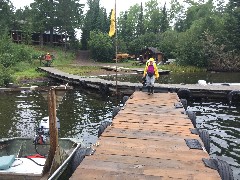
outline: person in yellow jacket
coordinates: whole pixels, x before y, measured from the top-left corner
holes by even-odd
[[[150,58],[146,63],[145,70],[144,68],[143,78],[146,78],[146,85],[148,89],[148,95],[153,94],[154,90],[154,87],[155,79],[158,79],[159,78],[159,74],[157,66],[153,58]]]

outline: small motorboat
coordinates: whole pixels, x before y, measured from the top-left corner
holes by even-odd
[[[61,176],[64,171],[68,168],[70,168],[75,165],[71,163],[74,158],[76,152],[83,147],[80,142],[70,138],[59,138],[58,143],[59,145],[54,156],[54,160],[51,164],[50,172],[44,173],[44,169],[47,164],[47,161],[49,149],[49,144],[35,144],[32,138],[27,138],[16,137],[12,138],[8,138],[0,139],[0,173],[1,179],[29,179],[33,180],[44,179],[56,179]],[[78,160],[81,161],[81,159]]]
[[[51,89],[48,96],[49,104],[53,105],[49,107],[55,107],[50,110],[49,117],[46,117],[41,120],[37,129],[35,137],[30,138],[18,137],[8,138],[4,138],[0,139],[0,174],[1,180],[10,179],[39,180],[43,180],[48,179],[48,180],[61,178],[61,175],[65,172],[69,172],[68,167],[72,173],[81,162],[85,156],[87,152],[83,145],[82,140],[78,140],[71,138],[59,138],[57,132],[60,127],[60,123],[58,118],[56,116],[55,101],[54,103],[55,95],[55,90]],[[53,122],[55,118],[56,122]]]

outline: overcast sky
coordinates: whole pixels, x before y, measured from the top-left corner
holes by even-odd
[[[150,0],[116,0],[117,8],[117,15],[120,11],[124,11],[127,10],[132,6],[136,4],[140,4],[142,1],[144,6],[145,2],[147,2]],[[100,0],[101,7],[102,7],[106,8],[107,12],[108,14],[113,7],[114,9],[115,0]],[[11,1],[16,8],[22,8],[27,5],[29,5],[35,0],[11,0]],[[170,0],[166,0],[164,1],[158,0],[158,2],[162,2],[162,3],[166,1],[166,2],[170,2]],[[87,0],[79,0],[84,4],[85,4]],[[161,5],[162,7],[162,4]]]
[[[117,9],[117,13],[118,15],[120,11],[125,11],[129,9],[132,6],[136,4],[141,4],[142,1],[143,5],[147,2],[150,0],[116,0]],[[17,9],[22,8],[23,10],[24,6],[29,6],[30,4],[31,3],[35,1],[33,0],[10,0]],[[109,12],[110,14],[111,9],[113,9],[115,5],[115,0],[100,0],[100,6],[106,8],[108,14]],[[161,1],[162,3],[169,2],[172,0],[168,0],[162,1],[163,0],[158,0],[159,4]],[[86,4],[87,0],[79,0],[80,2],[81,3]],[[79,40],[80,36],[80,32],[82,31],[77,31],[77,37]],[[163,5],[161,4],[160,6],[162,7]]]

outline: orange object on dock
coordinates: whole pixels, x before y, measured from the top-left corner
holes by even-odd
[[[128,179],[130,180],[137,179],[172,179],[217,180],[222,179],[216,170],[206,167],[201,158],[209,158],[209,154],[204,149],[191,149],[186,144],[185,139],[197,139],[203,147],[202,142],[198,135],[191,133],[190,129],[193,128],[191,121],[185,113],[183,107],[177,108],[173,104],[180,102],[176,93],[156,93],[152,95],[142,92],[135,92],[127,101],[125,105],[114,118],[112,126],[107,127],[99,139],[99,146],[95,147],[96,151],[94,155],[85,157],[72,176],[69,180],[77,180],[81,179],[86,180],[98,179],[103,180]]]

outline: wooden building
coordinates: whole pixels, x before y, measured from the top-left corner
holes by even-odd
[[[25,39],[25,33],[20,30],[11,30],[10,35],[13,41],[14,42],[18,43],[22,43]],[[59,46],[64,45],[65,43],[65,36],[66,35],[55,32],[53,34],[53,44]],[[31,34],[31,40],[32,44],[40,44],[40,33],[35,32]],[[42,37],[43,39],[43,45],[50,44],[50,32],[44,32]],[[70,36],[67,36],[67,41],[69,41]]]
[[[140,53],[141,56],[142,54],[143,60],[145,63],[149,58],[153,58],[157,61],[155,62],[158,63],[162,61],[163,61],[163,55],[165,55],[156,48],[152,47],[147,47],[143,49],[142,50]]]

